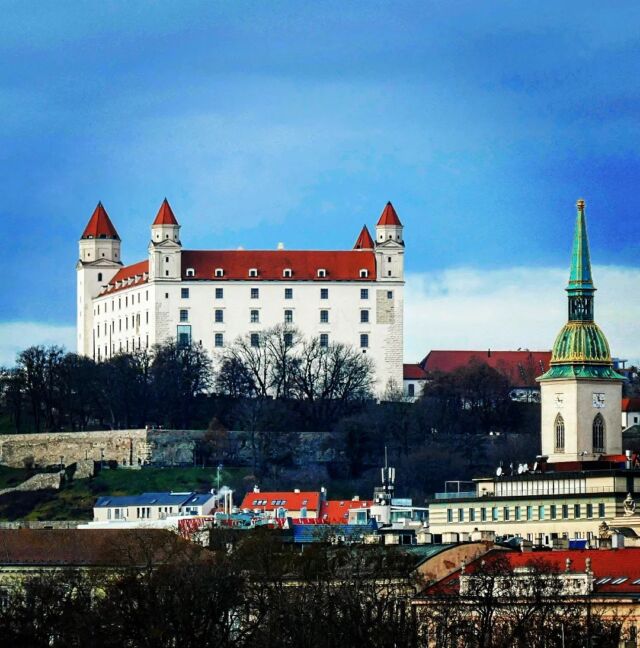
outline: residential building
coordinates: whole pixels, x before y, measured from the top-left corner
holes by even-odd
[[[636,397],[632,398],[622,398],[622,412],[621,421],[623,430],[640,424],[640,397]]]
[[[77,268],[77,351],[98,361],[173,339],[182,344],[200,342],[214,357],[238,337],[248,335],[259,345],[261,331],[276,325],[294,326],[306,337],[317,337],[326,345],[337,342],[355,346],[373,360],[377,391],[381,393],[390,384],[402,384],[404,255],[405,247],[402,224],[391,202],[386,205],[376,225],[374,239],[365,225],[351,250],[288,251],[281,245],[275,250],[196,250],[183,248],[180,226],[166,198],[152,224],[147,258],[124,266],[121,255],[121,240],[103,205],[99,202],[80,238]]]
[[[322,501],[325,495],[324,491],[301,491],[297,489],[292,492],[276,491],[263,492],[256,486],[253,491],[245,495],[240,506],[240,510],[279,519],[292,518],[308,518],[319,519],[322,505]]]
[[[426,383],[427,375],[426,373],[420,364],[403,364],[403,393],[405,397],[414,401],[420,397]]]

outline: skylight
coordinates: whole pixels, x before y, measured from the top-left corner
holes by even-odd
[[[623,583],[628,580],[628,577],[619,577],[612,581],[612,585],[618,585]]]
[[[610,577],[604,577],[596,581],[596,584],[599,585],[605,584],[612,580],[612,578]]]

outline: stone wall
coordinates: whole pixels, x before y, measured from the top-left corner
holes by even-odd
[[[53,473],[43,473],[37,474],[16,486],[1,490],[0,491],[0,495],[17,491],[33,491],[49,489],[58,490],[60,489],[64,476],[64,472],[57,472]]]
[[[67,465],[88,460],[99,461],[116,461],[120,466],[135,467],[145,464],[168,465],[192,464],[197,441],[205,434],[203,430],[156,430],[132,429],[85,432],[45,433],[31,434],[0,435],[0,465],[15,467],[43,467],[62,464]]]

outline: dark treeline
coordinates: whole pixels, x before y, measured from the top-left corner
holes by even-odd
[[[295,330],[280,327],[264,332],[258,346],[253,346],[250,336],[238,340],[213,361],[200,345],[182,346],[169,343],[147,350],[119,354],[101,363],[54,347],[31,347],[18,355],[16,366],[0,372],[0,421],[5,431],[17,432],[136,428],[153,425],[176,429],[209,429],[208,440],[197,449],[197,463],[239,465],[235,449],[224,442],[225,430],[245,431],[243,443],[250,447],[254,477],[265,486],[286,487],[291,478],[318,485],[340,479],[347,490],[367,492],[377,480],[377,470],[386,448],[398,471],[398,489],[415,496],[441,489],[443,481],[494,469],[499,461],[526,461],[539,452],[539,405],[513,402],[508,395],[512,386],[504,374],[477,362],[449,374],[432,374],[423,395],[414,403],[403,397],[400,386],[389,385],[381,402],[373,398],[373,370],[367,355],[346,345],[321,346],[319,339],[304,340]],[[310,465],[292,477],[293,457],[300,446],[299,432],[327,432],[327,449],[333,458],[321,467]]]
[[[148,543],[118,553],[130,556],[130,563],[107,569],[35,571],[12,582],[3,581],[4,602],[0,609],[0,632],[4,645],[54,648],[87,646],[137,648],[259,648],[360,648],[461,647],[470,648],[581,648],[586,645],[613,648],[623,638],[622,619],[612,618],[577,596],[564,603],[545,566],[527,573],[526,584],[510,570],[498,567],[476,575],[471,590],[463,597],[445,594],[425,599],[414,606],[426,584],[412,570],[413,560],[395,548],[310,546],[302,553],[267,533],[246,533],[230,552],[229,537],[217,538],[211,551],[176,540],[162,540],[162,547],[153,547]],[[512,591],[501,593],[504,582],[521,584],[518,597]]]

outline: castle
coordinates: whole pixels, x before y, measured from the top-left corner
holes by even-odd
[[[198,341],[214,357],[239,336],[250,335],[251,344],[259,345],[261,331],[279,324],[293,325],[306,337],[319,337],[320,344],[343,343],[359,348],[373,360],[377,392],[381,393],[389,384],[402,387],[404,252],[403,226],[391,202],[386,205],[375,227],[375,242],[365,224],[352,249],[336,251],[288,251],[279,245],[277,250],[184,250],[178,221],[165,198],[152,224],[147,259],[123,266],[120,237],[102,204],[98,204],[80,238],[77,271],[77,352],[101,362],[118,353],[146,348],[173,339],[184,345]]]

